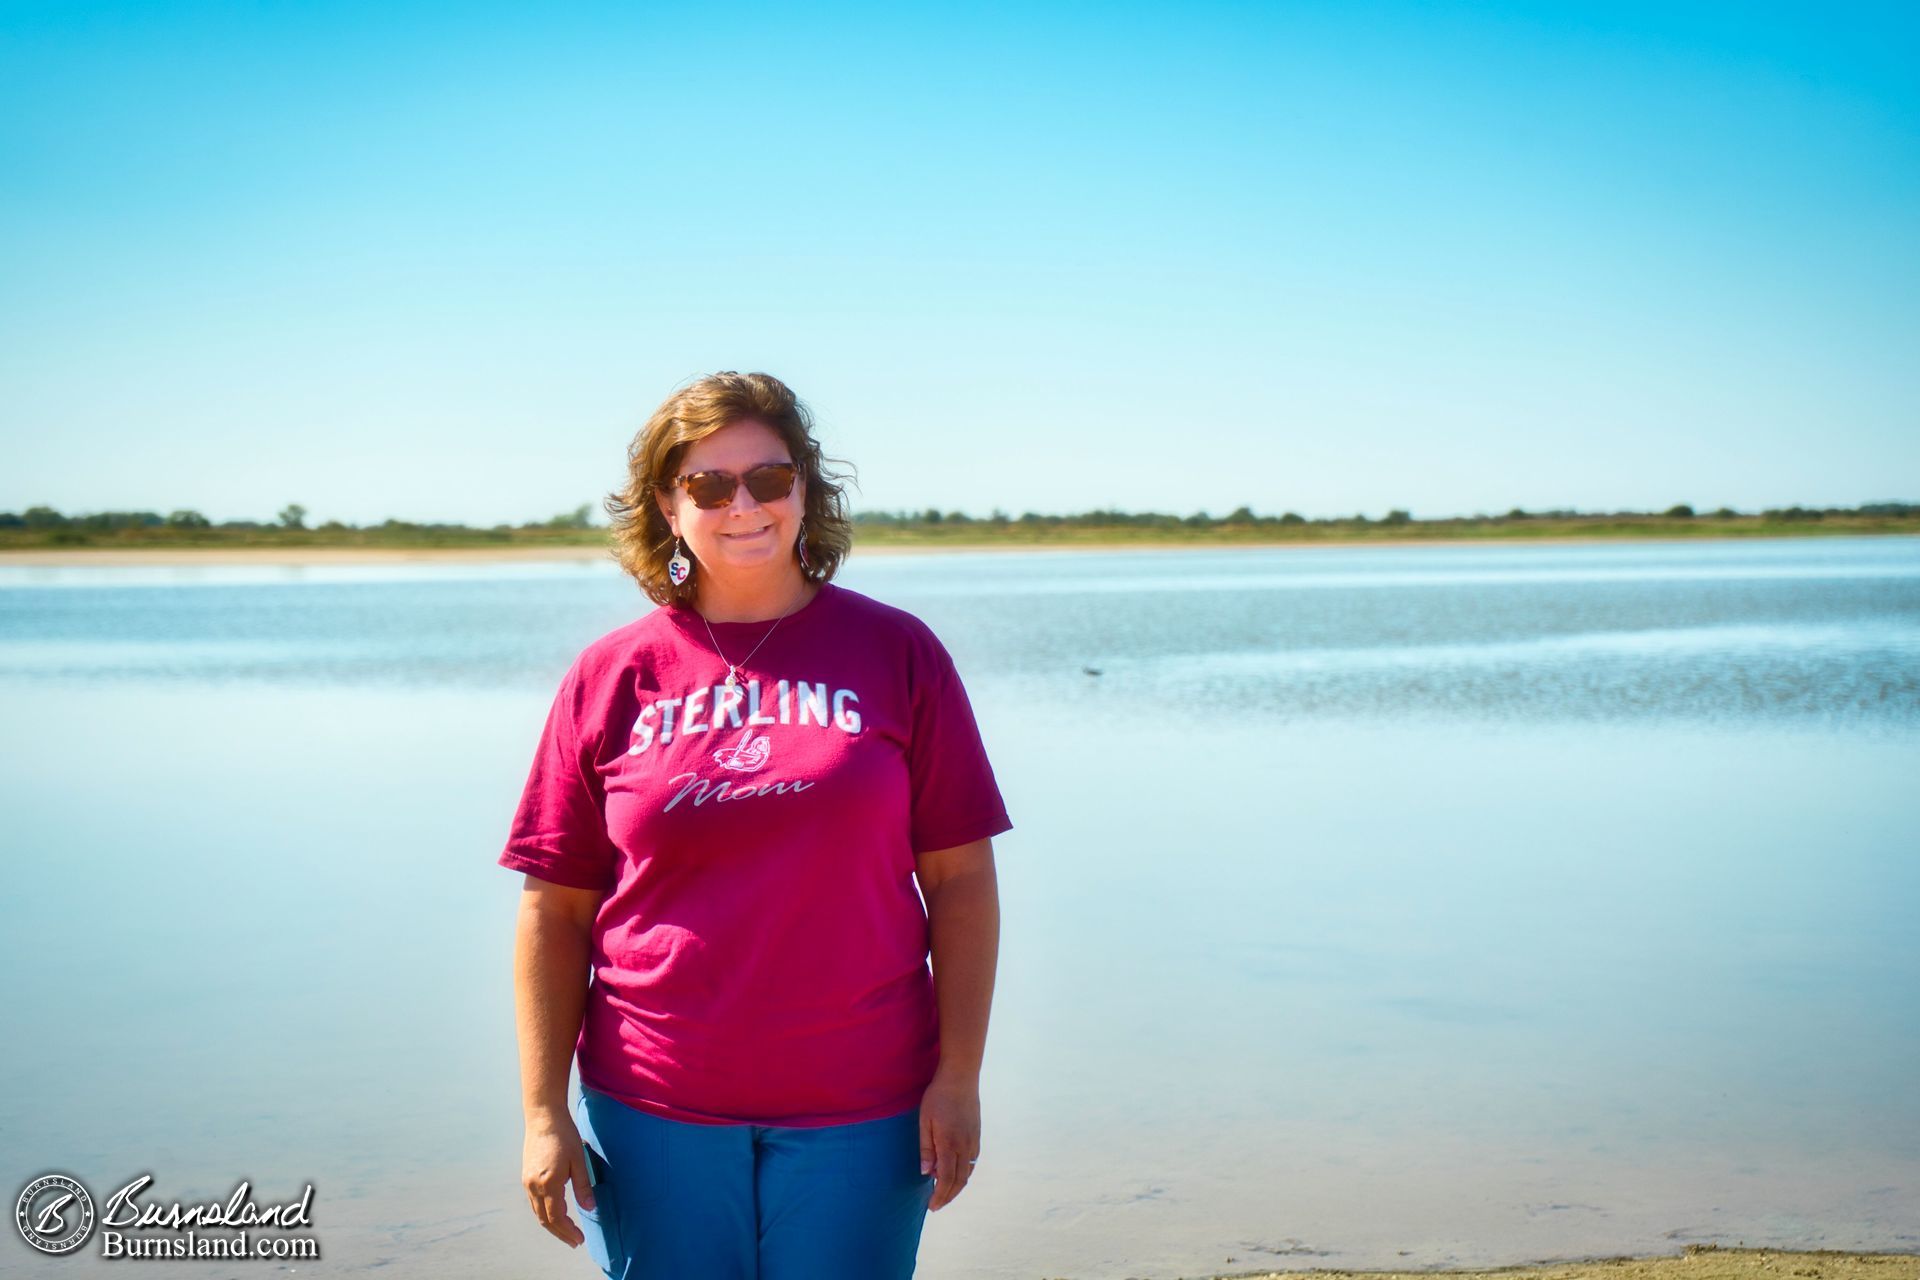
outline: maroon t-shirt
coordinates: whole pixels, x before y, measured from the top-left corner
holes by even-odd
[[[549,714],[499,865],[560,884],[607,891],[593,924],[592,979],[577,1049],[582,1083],[651,1113],[687,1122],[817,1126],[880,1118],[917,1106],[939,1060],[926,913],[914,879],[915,855],[1005,833],[1011,825],[964,689],[947,650],[918,617],[829,582],[769,634],[770,622],[707,624],[690,607],[665,605],[591,643],[567,671]],[[741,668],[732,689],[714,644]]]

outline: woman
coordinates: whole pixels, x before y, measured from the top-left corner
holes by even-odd
[[[670,395],[633,440],[626,489],[609,499],[619,560],[659,608],[589,644],[563,677],[499,864],[525,874],[516,938],[516,1003],[526,1127],[523,1181],[540,1224],[573,1247],[584,1241],[609,1276],[869,1280],[912,1276],[923,1221],[965,1187],[979,1149],[979,1077],[997,954],[998,900],[990,837],[1011,828],[962,685],[944,646],[918,618],[830,582],[852,541],[843,497],[824,468],[806,408],[773,376],[719,372]],[[582,1090],[576,1107],[567,1106],[569,1063],[577,1048]],[[563,1192],[571,1184],[585,1230],[570,1221]]]

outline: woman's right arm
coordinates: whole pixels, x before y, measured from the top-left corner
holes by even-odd
[[[593,1205],[585,1154],[567,1102],[570,1067],[583,1016],[590,968],[592,926],[603,892],[574,888],[527,876],[518,911],[515,950],[515,1004],[526,1130],[522,1179],[537,1220],[552,1234],[576,1248],[585,1238],[566,1210],[565,1187],[572,1182],[576,1201],[586,1208]]]

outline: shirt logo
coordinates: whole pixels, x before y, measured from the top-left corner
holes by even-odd
[[[713,752],[711,757],[724,768],[741,772],[750,772],[760,770],[769,762],[771,749],[768,735],[753,736],[752,729],[748,728],[743,733],[739,741],[733,745]]]

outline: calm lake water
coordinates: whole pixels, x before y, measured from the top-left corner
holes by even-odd
[[[927,1221],[923,1277],[1178,1277],[1269,1267],[1427,1267],[1679,1250],[1684,1242],[1920,1250],[1920,539],[1815,538],[1776,541],[855,556],[841,582],[920,614],[945,638],[967,680],[1016,828],[997,840],[1005,935],[986,1071],[982,1164],[962,1198]],[[493,1277],[598,1275],[534,1224],[523,1198],[509,947],[519,877],[493,865],[555,683],[581,646],[652,607],[609,563],[365,568],[0,569],[0,677],[7,884],[0,906],[6,1034],[0,1127],[5,1196],[49,1169],[76,1174],[100,1196],[147,1171],[161,1200],[223,1199],[244,1176],[263,1201],[313,1193],[323,1259],[300,1272]],[[288,1266],[68,1260],[66,1274],[259,1275]],[[37,1260],[9,1230],[0,1267],[34,1274]]]

